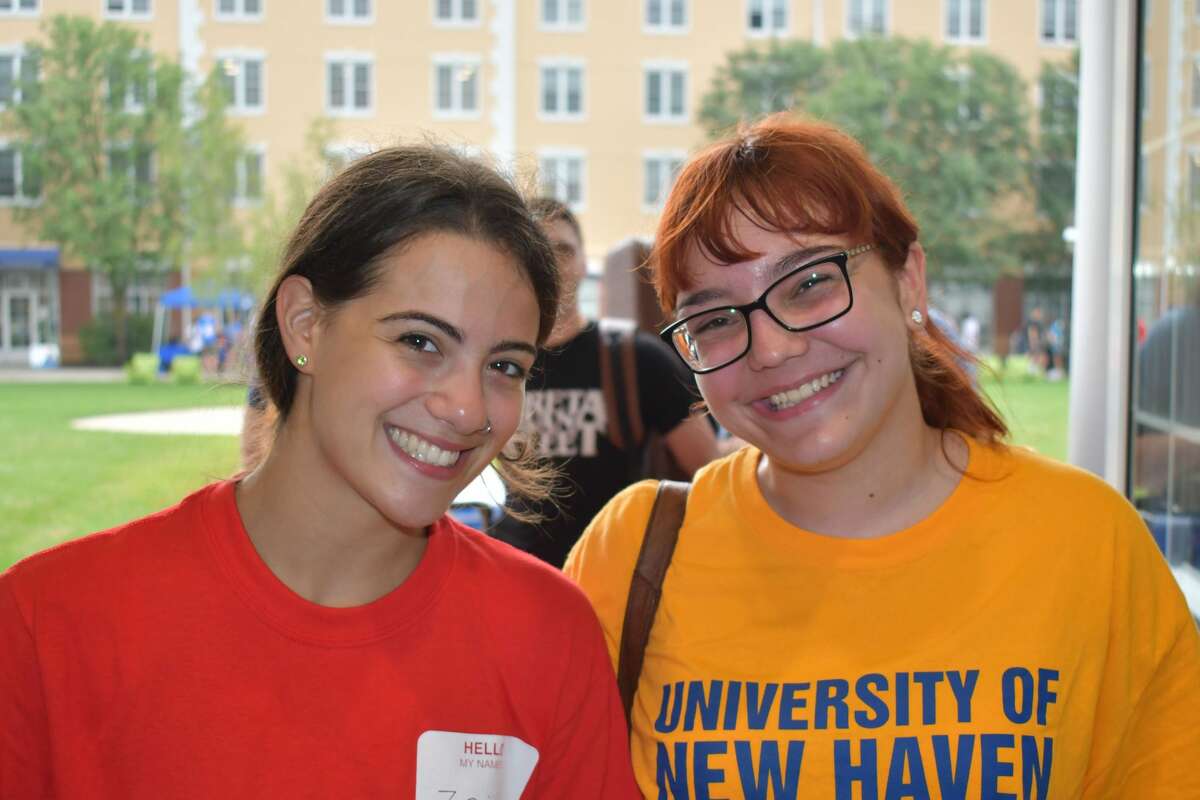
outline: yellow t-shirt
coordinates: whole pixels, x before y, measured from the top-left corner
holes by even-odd
[[[813,798],[883,800],[934,798],[1200,798],[1200,637],[1184,599],[1140,518],[1124,498],[1088,473],[1019,450],[971,443],[968,475],[935,513],[909,529],[876,539],[850,540],[814,534],[786,523],[766,504],[754,475],[760,452],[748,447],[697,474],[646,654],[633,712],[632,755],[641,791],[649,798]],[[605,506],[572,552],[565,569],[590,597],[603,625],[615,665],[631,573],[657,487],[645,481],[626,490]]]

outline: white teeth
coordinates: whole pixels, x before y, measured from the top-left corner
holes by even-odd
[[[821,376],[794,389],[784,392],[777,393],[770,396],[769,401],[774,409],[781,410],[797,404],[835,383],[844,375],[844,369],[839,369]]]
[[[462,451],[445,450],[413,434],[388,427],[387,432],[392,441],[406,453],[421,462],[446,467],[456,463]]]

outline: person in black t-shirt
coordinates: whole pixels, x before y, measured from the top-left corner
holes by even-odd
[[[576,295],[587,270],[578,220],[564,204],[549,198],[535,200],[532,207],[554,249],[562,280],[562,299],[557,322],[532,371],[525,402],[525,426],[537,432],[539,454],[553,462],[563,473],[562,485],[556,504],[544,503],[531,509],[543,518],[539,523],[525,523],[506,515],[489,531],[492,535],[559,567],[598,509],[631,481],[629,465],[639,455],[617,447],[608,437],[608,420],[600,373],[600,326],[582,316]],[[639,331],[634,341],[638,396],[644,429],[659,433],[677,464],[689,475],[719,454],[713,428],[704,417],[690,415],[691,405],[699,399],[690,374],[660,340]]]

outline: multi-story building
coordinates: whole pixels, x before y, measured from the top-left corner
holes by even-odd
[[[21,71],[21,43],[37,37],[39,25],[49,15],[73,12],[116,21],[146,32],[153,50],[173,56],[198,77],[219,65],[231,85],[232,114],[245,130],[249,150],[239,169],[239,194],[250,205],[275,183],[283,165],[302,154],[306,129],[321,115],[334,120],[333,158],[342,159],[380,145],[430,134],[449,143],[488,152],[569,203],[582,219],[589,258],[596,263],[618,241],[651,234],[664,196],[684,158],[706,139],[696,117],[699,101],[726,53],[772,37],[804,39],[822,45],[844,37],[896,35],[988,50],[1012,62],[1033,89],[1043,61],[1067,58],[1076,43],[1078,0],[904,0],[502,0],[0,0],[0,106],[17,101],[10,79]],[[61,341],[65,361],[79,358],[77,331],[83,322],[111,301],[107,285],[80,263],[65,263],[53,247],[33,240],[0,208],[0,360],[24,360],[31,344]],[[17,155],[0,131],[0,206],[32,202]],[[133,291],[131,309],[145,311],[165,284],[152,280]]]

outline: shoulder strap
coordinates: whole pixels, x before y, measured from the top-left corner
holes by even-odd
[[[690,484],[676,481],[661,481],[647,524],[642,544],[632,576],[620,642],[617,680],[627,720],[627,725],[631,725],[632,706],[642,668],[644,654],[659,603],[663,581],[674,552],[685,513]]]
[[[637,330],[630,321],[603,317],[598,324],[598,352],[601,384],[607,417],[607,434],[610,441],[619,449],[633,452],[640,446],[644,436],[644,432],[638,400],[634,338]]]

